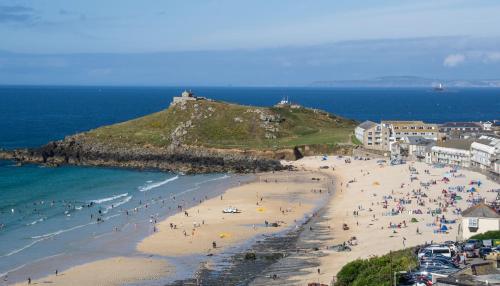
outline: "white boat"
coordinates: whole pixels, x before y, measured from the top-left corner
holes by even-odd
[[[434,87],[434,90],[437,91],[444,91],[445,89],[444,85],[441,83],[438,84],[438,85]]]
[[[239,209],[231,207],[229,207],[225,209],[221,212],[226,213],[241,213],[241,211]]]

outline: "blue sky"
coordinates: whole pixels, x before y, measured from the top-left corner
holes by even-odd
[[[363,1],[226,0],[172,1],[87,0],[83,1],[51,0],[1,0],[0,8],[0,84],[7,84],[107,84],[135,83],[148,85],[202,84],[211,85],[230,84],[241,85],[306,84],[312,80],[361,79],[377,76],[396,75],[411,75],[444,78],[494,78],[500,72],[500,1],[475,0]]]

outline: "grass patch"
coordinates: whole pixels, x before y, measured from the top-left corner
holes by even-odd
[[[265,150],[287,148],[302,145],[327,144],[331,145],[352,143],[352,131],[355,127],[356,121],[346,119],[321,111],[304,108],[294,109],[288,107],[280,108],[265,108],[241,105],[212,101],[192,101],[182,105],[178,104],[167,109],[153,114],[125,122],[92,130],[84,134],[88,139],[98,141],[102,143],[123,146],[137,146],[150,145],[158,147],[166,147],[174,142],[186,145],[220,148],[261,149]]]

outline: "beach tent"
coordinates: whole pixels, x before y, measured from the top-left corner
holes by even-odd
[[[448,229],[446,225],[442,225],[440,230],[443,231],[447,231]]]

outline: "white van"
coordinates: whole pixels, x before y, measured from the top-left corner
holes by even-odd
[[[438,245],[432,245],[425,248],[421,251],[419,252],[418,257],[419,258],[423,258],[421,257],[428,256],[441,255],[447,257],[452,257],[452,254],[450,249],[448,246]]]

